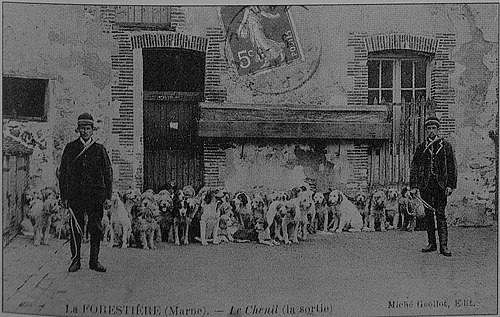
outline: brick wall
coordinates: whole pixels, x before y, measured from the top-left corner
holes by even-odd
[[[137,127],[142,127],[142,123],[134,122],[142,119],[142,110],[134,106],[134,95],[137,89],[143,89],[134,85],[134,62],[133,49],[164,47],[171,47],[195,50],[205,52],[207,51],[209,39],[182,33],[166,31],[141,31],[138,25],[115,25],[116,7],[105,7],[106,22],[110,25],[113,38],[118,44],[118,51],[112,55],[112,68],[114,73],[115,81],[111,88],[112,104],[117,104],[117,115],[112,118],[112,133],[118,142],[111,153],[111,158],[117,174],[117,190],[124,190],[130,187],[142,188],[143,178],[143,131],[137,131]],[[171,23],[173,28],[182,28],[186,22],[185,11],[180,7],[171,7]],[[220,63],[220,58],[212,54],[213,63],[206,63],[214,69],[221,69],[215,64]],[[217,45],[218,33],[210,33],[212,41],[212,46]]]
[[[113,75],[113,82],[111,88],[111,107],[118,106],[115,110],[115,115],[111,119],[111,133],[115,142],[114,144],[110,144],[110,156],[114,169],[116,189],[123,191],[124,190],[141,183],[143,181],[134,178],[134,156],[135,152],[134,145],[134,120],[135,116],[133,104],[133,57],[129,29],[115,25],[116,19],[116,6],[102,6],[93,5],[89,6],[84,6],[84,10],[102,23],[104,34],[110,34],[118,46],[116,51],[111,56],[111,60]],[[140,165],[142,168],[142,161]]]
[[[118,175],[117,190],[124,190],[136,185],[137,181],[134,176],[133,160],[126,159],[128,155],[133,157],[134,149],[134,119],[135,117],[133,99],[133,55],[130,37],[126,28],[122,28],[117,26],[113,26],[112,31],[113,38],[118,44],[118,50],[111,56],[112,60],[112,68],[114,73],[115,81],[111,88],[112,104],[118,104],[117,116],[112,118],[112,134],[117,137],[118,143],[113,151],[112,160],[113,164],[118,167],[115,171]]]
[[[223,187],[224,183],[220,176],[221,168],[226,165],[226,154],[219,144],[215,143],[210,143],[206,142],[204,145],[203,161],[204,165],[204,185],[214,187]]]
[[[142,32],[142,34],[130,36],[131,45],[132,49],[155,48],[163,47],[174,48],[179,48],[198,51],[202,52],[206,52],[207,46],[207,40],[206,38],[173,32]]]
[[[135,131],[138,125],[134,121],[141,117],[137,113],[141,109],[134,109],[134,75],[133,49],[164,47],[172,47],[196,50],[206,52],[205,87],[205,100],[221,102],[227,99],[227,93],[220,81],[220,74],[226,66],[221,54],[221,45],[224,40],[222,28],[207,28],[205,37],[199,37],[177,32],[166,32],[138,31],[137,26],[122,26],[114,25],[114,7],[107,7],[106,12],[112,31],[113,37],[118,43],[118,52],[112,55],[112,67],[117,79],[112,88],[112,102],[118,102],[118,116],[112,119],[112,133],[117,136],[118,144],[111,154],[113,163],[117,168],[118,190],[125,190],[131,185],[141,189],[143,178],[143,154],[142,131]],[[217,186],[222,185],[218,179],[218,164],[224,160],[217,161],[224,153],[217,145],[206,145],[205,150],[205,183]],[[180,7],[171,7],[171,26],[177,30],[182,30],[186,24],[186,16],[184,10]],[[134,144],[134,138],[140,138],[139,149]]]
[[[180,29],[184,27],[186,24],[186,16],[184,10],[180,7],[175,6],[177,7],[171,7],[171,22],[172,26],[176,29]]]
[[[348,105],[366,105],[368,98],[368,68],[367,64],[368,52],[365,43],[366,33],[350,33],[350,34],[347,40],[347,47],[352,47],[353,54],[347,63],[347,76],[353,78],[354,86],[353,90],[347,91],[347,101]]]
[[[221,28],[208,28],[206,32],[206,36],[208,39],[208,44],[206,58],[205,88],[205,101],[222,102],[227,100],[227,95],[226,88],[222,86],[220,76],[223,70],[225,70],[227,66],[226,62],[221,53],[221,49],[225,39]]]
[[[352,54],[347,63],[347,77],[353,79],[353,89],[347,92],[347,99],[348,105],[366,105],[368,100],[368,78],[367,59],[370,52],[394,49],[408,49],[428,53],[434,55],[430,85],[431,95],[436,101],[436,114],[442,119],[442,134],[446,136],[455,131],[455,120],[449,116],[449,107],[455,104],[455,91],[450,85],[449,75],[454,72],[455,66],[450,55],[456,44],[455,34],[436,34],[436,37],[418,36],[406,34],[385,34],[369,36],[365,33],[359,33],[351,32],[347,40],[347,46]],[[348,159],[353,166],[354,174],[348,185],[352,191],[357,187],[365,188],[367,181],[366,171],[368,167],[368,146],[356,146],[348,151]]]
[[[368,188],[368,169],[370,168],[369,164],[368,151],[369,146],[366,144],[358,144],[354,143],[346,149],[347,153],[347,158],[349,163],[352,168],[353,172],[351,176],[348,181],[347,188],[347,192],[354,196],[357,191],[361,190],[366,191]]]
[[[387,50],[404,49],[417,51],[422,52],[430,53],[432,54],[436,52],[436,48],[438,43],[438,40],[428,37],[422,36],[418,36],[406,34],[383,34],[381,35],[377,35],[365,38],[365,42],[368,52]]]
[[[218,27],[210,27],[206,29],[205,39],[178,32],[159,32],[143,31],[138,34],[137,29],[132,30],[114,25],[113,7],[100,7],[99,15],[118,43],[118,52],[111,57],[116,80],[112,88],[112,99],[119,103],[118,116],[112,118],[112,133],[117,136],[119,150],[112,151],[113,164],[118,167],[119,188],[124,189],[132,184],[142,187],[142,153],[138,153],[134,146],[134,122],[135,112],[133,101],[133,49],[159,47],[178,47],[206,52],[205,85],[205,101],[222,102],[227,101],[227,90],[221,83],[221,75],[227,67],[222,51],[224,40],[224,31]],[[353,54],[347,63],[347,76],[353,79],[353,88],[347,92],[347,105],[367,105],[367,82],[368,72],[366,62],[370,51],[389,49],[413,49],[435,54],[433,71],[431,75],[431,95],[436,99],[437,111],[443,122],[443,134],[449,134],[454,128],[454,120],[449,117],[448,107],[454,101],[454,91],[449,86],[448,76],[454,69],[454,63],[450,61],[450,50],[456,45],[453,34],[437,34],[436,38],[398,34],[389,34],[369,36],[365,33],[349,33],[347,44]],[[225,164],[225,151],[216,143],[206,143],[204,147],[204,177],[205,185],[214,186],[223,186],[219,173],[219,167]],[[348,160],[352,164],[354,172],[347,186],[351,189],[367,187],[368,146],[352,145],[347,152]],[[186,23],[184,11],[179,7],[171,7],[171,15],[172,27],[183,29]],[[140,164],[132,164],[140,157]]]
[[[450,75],[455,71],[455,62],[451,60],[451,53],[456,44],[455,34],[438,33],[437,36],[438,43],[435,56],[434,57],[434,65],[431,77],[431,96],[436,100],[436,115],[441,118],[442,125],[440,130],[442,135],[447,136],[455,131],[455,119],[450,117],[450,113],[449,108],[454,106],[456,94],[454,88],[451,87],[450,82]]]
[[[220,77],[222,72],[226,70],[227,66],[226,62],[221,53],[223,44],[225,39],[222,28],[207,28],[206,35],[208,39],[208,44],[206,57],[205,78],[205,101],[214,102],[223,102],[227,100],[227,92],[225,87],[221,83]],[[218,143],[204,142],[204,182],[205,186],[210,186],[219,187],[224,186],[224,182],[220,178],[220,167],[225,165],[226,160],[225,151],[220,147]]]

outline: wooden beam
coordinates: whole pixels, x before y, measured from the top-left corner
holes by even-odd
[[[343,111],[331,110],[303,109],[299,110],[295,109],[279,108],[274,108],[260,109],[259,108],[253,109],[246,108],[238,109],[228,109],[214,108],[210,109],[204,108],[200,108],[200,119],[208,121],[281,121],[285,122],[294,121],[321,122],[335,121],[348,122],[377,123],[386,122],[386,112]]]
[[[314,122],[326,122],[330,121],[339,122],[378,123],[383,123],[388,122],[387,117],[388,112],[386,106],[380,107],[373,109],[362,106],[356,106],[345,108],[323,108],[305,107],[302,105],[289,105],[285,106],[265,105],[258,104],[254,105],[246,104],[209,104],[201,102],[200,105],[200,120],[211,121],[274,121],[293,122],[297,121]]]
[[[270,121],[207,121],[199,120],[199,137],[243,138],[302,138],[325,139],[390,139],[392,135],[392,123],[373,123],[319,122],[292,122]]]
[[[297,104],[282,104],[278,105],[264,104],[238,103],[233,103],[225,102],[221,103],[211,102],[200,102],[199,104],[201,108],[214,109],[261,109],[265,110],[272,109],[298,110],[317,111],[336,111],[359,112],[387,112],[387,105],[341,105],[333,107],[325,107],[321,108],[312,106],[308,106]]]

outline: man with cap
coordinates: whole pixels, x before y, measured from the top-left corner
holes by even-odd
[[[447,202],[447,197],[456,189],[457,177],[456,161],[453,149],[450,143],[438,135],[440,124],[439,118],[432,116],[426,119],[425,124],[426,140],[418,145],[415,151],[411,165],[410,176],[410,187],[412,190],[419,189],[425,207],[425,215],[424,222],[426,227],[428,239],[428,246],[421,251],[425,253],[437,250],[434,215],[434,213],[436,217],[440,248],[440,253],[446,256],[451,256],[451,253],[448,249],[447,240],[448,235],[445,209]]]
[[[59,183],[62,202],[70,211],[70,217],[71,239],[70,244],[72,261],[68,271],[73,272],[80,270],[82,230],[84,226],[84,214],[88,215],[88,222],[87,227],[90,234],[90,254],[89,265],[90,269],[100,272],[105,272],[106,268],[101,265],[98,260],[100,243],[103,237],[103,229],[101,223],[103,215],[103,204],[105,200],[111,198],[113,174],[111,163],[107,151],[103,145],[95,142],[92,137],[95,129],[93,117],[88,113],[83,113],[78,118],[78,126],[75,131],[79,134],[79,138],[67,144],[64,149],[59,170]]]

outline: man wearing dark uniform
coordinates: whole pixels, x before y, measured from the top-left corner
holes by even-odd
[[[435,231],[434,213],[435,213],[440,246],[440,253],[446,256],[451,256],[451,252],[448,250],[447,241],[448,234],[445,210],[447,202],[447,196],[451,195],[457,184],[457,176],[456,161],[453,149],[450,143],[439,137],[438,133],[440,125],[439,119],[433,116],[426,119],[425,124],[426,136],[426,140],[417,146],[411,165],[410,176],[410,187],[412,190],[419,189],[421,194],[421,198],[427,203],[429,208],[425,208],[425,215],[424,222],[426,227],[428,239],[428,246],[421,251],[424,252],[431,252],[437,250]]]
[[[111,163],[107,152],[104,146],[95,142],[92,137],[95,128],[93,118],[89,113],[83,113],[78,118],[78,126],[76,130],[80,137],[66,145],[64,149],[59,170],[59,182],[61,198],[66,208],[70,208],[71,218],[70,222],[71,234],[70,248],[71,248],[72,261],[68,271],[73,272],[80,270],[82,230],[84,226],[84,215],[87,214],[88,218],[87,230],[90,234],[90,254],[89,265],[90,269],[100,272],[105,272],[106,268],[101,265],[98,260],[100,243],[103,237],[103,229],[101,223],[103,215],[103,204],[105,200],[111,198],[113,174]]]

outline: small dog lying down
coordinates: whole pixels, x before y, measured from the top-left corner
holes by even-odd
[[[255,226],[255,230],[257,234],[257,240],[260,244],[264,244],[270,246],[280,245],[280,243],[271,238],[270,235],[269,224],[268,219],[261,218],[257,218]]]
[[[211,242],[218,245],[221,242],[237,242],[242,243],[254,241],[270,246],[279,245],[279,242],[270,239],[268,220],[263,218],[257,219],[254,228],[246,229],[238,222],[233,212],[229,202],[223,200],[217,200],[215,213],[207,208],[210,204],[207,198],[204,212],[208,211],[210,217],[216,216],[219,221],[210,221],[208,217],[204,224],[205,231],[202,226],[201,231],[205,232],[205,239],[196,237],[196,239],[205,245]],[[222,198],[220,193],[215,193],[213,198]],[[272,212],[266,215],[274,220],[274,215]]]
[[[247,229],[241,228],[236,231],[233,235],[234,242],[244,243],[253,242],[257,242],[260,244],[271,246],[279,245],[279,242],[269,238],[268,233],[265,232],[268,227],[266,221],[263,219],[257,219],[256,224],[254,229]]]
[[[225,242],[235,242],[234,235],[238,230],[240,226],[238,222],[232,213],[225,213],[220,216],[219,223],[219,235],[220,241]]]

